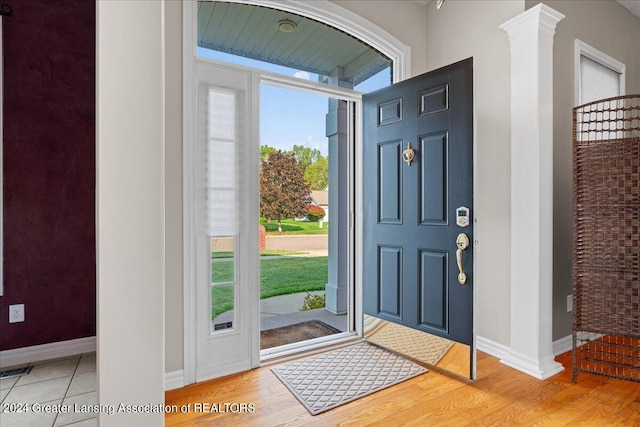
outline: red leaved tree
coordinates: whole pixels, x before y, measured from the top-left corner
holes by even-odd
[[[277,220],[279,233],[283,231],[281,221],[288,218],[305,217],[308,213],[308,208],[311,201],[309,184],[304,179],[305,167],[298,162],[293,154],[277,151],[269,154],[267,159],[261,159],[260,178],[260,212],[262,216],[270,220]]]

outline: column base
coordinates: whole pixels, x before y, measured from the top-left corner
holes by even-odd
[[[554,360],[553,356],[547,356],[539,358],[532,358],[516,351],[510,350],[509,352],[500,362],[508,366],[541,380],[544,380],[564,370],[564,366]]]
[[[327,283],[325,286],[325,309],[331,313],[335,315],[342,315],[347,314],[348,303],[347,288],[336,284]]]

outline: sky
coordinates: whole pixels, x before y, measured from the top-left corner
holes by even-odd
[[[260,143],[286,151],[297,145],[318,149],[326,156],[328,152],[328,146],[325,128],[325,119],[328,109],[328,98],[320,95],[272,86],[265,84],[261,84],[260,127]],[[285,67],[201,48],[198,48],[198,55],[201,56],[253,67],[313,81],[317,81],[317,75]],[[390,72],[386,69],[354,88],[365,93],[388,85]]]

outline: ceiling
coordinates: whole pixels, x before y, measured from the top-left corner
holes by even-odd
[[[198,46],[227,53],[276,64],[329,77],[338,67],[342,67],[343,73],[341,81],[356,85],[388,67],[391,61],[386,57],[355,38],[332,27],[301,16],[269,8],[235,3],[200,1],[198,5]],[[284,32],[279,29],[278,24],[283,19],[295,23],[295,29],[291,32]]]
[[[620,4],[626,8],[632,13],[640,18],[640,0],[615,0]],[[415,2],[424,6],[431,2],[433,0],[412,0]]]
[[[354,86],[388,67],[391,60],[362,42],[347,34],[319,22],[297,15],[269,8],[245,4],[204,1],[198,1],[198,46],[222,52],[246,57],[324,76],[331,76],[339,66],[343,71],[341,81],[350,83]],[[640,17],[640,0],[615,0],[636,15]],[[295,23],[295,29],[291,32],[283,32],[278,27],[278,22],[286,20]],[[412,0],[419,4],[426,5],[432,0]]]

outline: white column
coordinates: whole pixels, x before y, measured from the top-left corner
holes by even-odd
[[[329,153],[329,223],[330,230],[328,245],[328,281],[325,287],[325,308],[333,314],[342,315],[347,314],[348,304],[348,243],[347,239],[348,233],[347,214],[348,210],[347,187],[348,189],[347,148],[348,143],[347,112],[345,103],[330,97],[326,122],[326,135],[328,139]],[[352,84],[342,81],[343,67],[337,67],[329,78],[330,85],[352,88]]]
[[[563,370],[562,364],[555,362],[552,347],[553,227],[553,40],[556,24],[565,16],[545,5],[539,4],[500,26],[508,33],[511,46],[511,324],[511,336],[510,351],[500,362],[540,379],[545,379]]]
[[[97,345],[98,401],[101,411],[98,416],[100,426],[163,426],[164,413],[146,413],[144,409],[164,402],[164,108],[164,1],[97,1],[97,312]],[[120,404],[142,406],[139,412],[117,411]],[[111,407],[116,413],[110,415]]]

